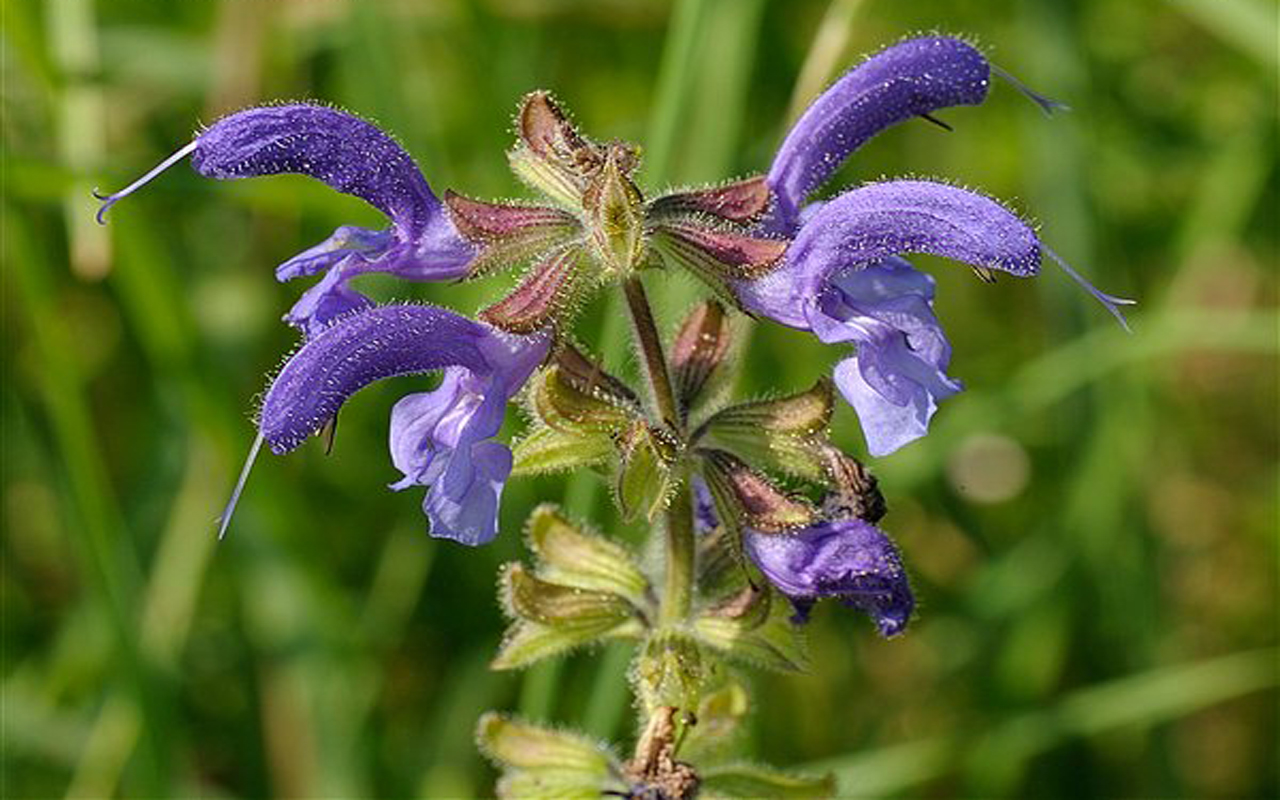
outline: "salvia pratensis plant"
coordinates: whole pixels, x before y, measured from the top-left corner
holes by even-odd
[[[766,175],[690,191],[647,196],[634,180],[642,153],[633,144],[589,140],[546,92],[531,92],[520,104],[509,165],[539,200],[492,203],[449,191],[438,197],[403,148],[373,124],[333,108],[308,103],[257,107],[222,118],[136,183],[103,199],[101,213],[186,155],[201,175],[222,179],[300,172],[370,203],[390,220],[381,231],[347,225],[275,269],[280,280],[319,276],[284,318],[305,340],[270,384],[257,417],[258,438],[221,523],[225,527],[261,443],[282,455],[330,428],[347,398],[372,381],[441,370],[439,388],[405,396],[391,411],[390,458],[403,477],[392,488],[422,487],[430,534],[477,546],[497,536],[500,494],[510,476],[591,468],[609,484],[621,518],[647,520],[664,556],[658,566],[548,504],[535,509],[524,531],[532,563],[507,565],[501,576],[501,602],[512,622],[492,666],[509,670],[604,639],[635,642],[632,683],[639,720],[631,758],[585,736],[491,713],[479,720],[478,745],[502,770],[499,795],[667,797],[820,796],[835,792],[830,778],[793,775],[733,760],[727,743],[749,708],[742,665],[802,672],[808,665],[800,633],[814,603],[832,597],[868,615],[884,637],[904,632],[915,603],[898,549],[880,526],[887,507],[866,465],[833,445],[828,434],[837,394],[855,409],[870,455],[883,457],[925,434],[939,402],[963,389],[948,373],[951,346],[933,309],[934,281],[901,257],[912,252],[942,256],[968,265],[980,278],[1036,276],[1046,254],[1122,322],[1121,300],[1096,290],[1042,243],[1035,230],[1002,204],[972,191],[925,179],[888,181],[855,187],[823,202],[809,198],[861,144],[890,126],[940,110],[985,101],[994,71],[1050,112],[1058,105],[1021,86],[963,40],[931,36],[903,41],[862,62],[821,94],[789,132]],[[748,317],[798,328],[853,352],[806,391],[765,401],[727,402],[721,389],[735,367],[733,336]],[[515,289],[471,318],[443,308],[413,303],[378,305],[350,286],[357,276],[380,271],[411,281],[460,281],[518,268],[524,271]],[[572,337],[575,314],[591,296],[617,287],[625,299],[648,387],[641,393],[609,373]],[[710,288],[668,342],[657,330],[641,275],[685,268]],[[530,428],[512,447],[495,441],[509,401],[520,400]]]

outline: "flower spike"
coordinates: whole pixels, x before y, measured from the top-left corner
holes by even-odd
[[[104,195],[95,188],[92,193],[94,197],[103,202],[96,214],[97,223],[104,226],[106,222],[105,216],[109,209],[115,204],[148,183],[171,166],[189,155],[197,149],[199,143],[198,139],[192,141],[169,156],[142,176],[118,192]]]

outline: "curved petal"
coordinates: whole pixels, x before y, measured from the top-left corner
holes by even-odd
[[[914,599],[896,548],[886,535],[873,525],[860,519],[844,518],[824,522],[789,534],[767,534],[748,530],[744,538],[744,550],[770,582],[791,600],[797,611],[797,621],[804,621],[814,603],[823,598],[835,598],[868,614],[884,636],[893,636],[904,630],[914,607]]]
[[[784,265],[757,281],[739,281],[734,286],[744,307],[791,326],[807,329],[809,314],[828,279],[839,271],[854,270],[889,257],[914,251],[947,257],[981,268],[999,270],[1023,278],[1039,272],[1041,244],[1030,226],[1005,207],[983,195],[939,183],[924,181],[892,181],[861,186],[827,202],[805,222],[787,252]]]
[[[990,81],[990,66],[984,56],[969,44],[952,38],[928,37],[908,40],[879,52],[845,74],[810,105],[781,144],[767,178],[777,200],[769,225],[771,232],[789,234],[798,227],[801,207],[808,195],[825,182],[853,151],[885,128],[948,106],[981,104],[986,98]]]
[[[350,313],[313,337],[292,357],[269,388],[260,414],[259,431],[275,453],[286,453],[322,427],[351,395],[370,382],[391,376],[445,369],[445,378],[437,390],[404,397],[392,411],[390,446],[393,462],[405,477],[392,488],[402,489],[416,484],[429,487],[424,506],[435,534],[473,545],[489,541],[497,532],[496,513],[503,483],[510,472],[512,458],[506,447],[489,440],[501,427],[506,403],[547,354],[549,343],[545,337],[513,337],[440,308],[399,304]]]
[[[360,197],[389,216],[404,239],[412,238],[443,212],[439,203],[412,158],[396,141],[371,123],[336,109],[309,104],[254,107],[224,117],[198,135],[191,165],[201,174],[211,178],[230,179],[293,172],[313,176],[340,192]]]

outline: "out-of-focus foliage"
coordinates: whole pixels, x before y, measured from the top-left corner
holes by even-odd
[[[378,225],[377,213],[300,177],[215,185],[180,166],[94,224],[91,187],[120,188],[222,113],[262,101],[312,97],[373,117],[418,156],[432,185],[482,197],[520,195],[502,157],[518,97],[535,87],[551,88],[592,135],[644,142],[649,173],[680,184],[762,171],[795,109],[861,54],[919,30],[965,33],[989,48],[994,62],[1074,109],[1049,120],[1003,84],[984,106],[947,112],[954,134],[918,121],[876,138],[838,176],[841,185],[897,174],[938,176],[1009,199],[1041,222],[1044,240],[1107,289],[1142,299],[1129,337],[1059,273],[987,287],[951,263],[919,259],[940,280],[938,309],[956,347],[953,371],[970,389],[941,409],[933,435],[874,466],[922,605],[909,634],[886,643],[855,613],[824,607],[811,625],[812,674],[756,676],[749,749],[774,763],[837,771],[845,793],[942,796],[1272,796],[1276,795],[1277,237],[1276,7],[1266,0],[931,0],[478,1],[234,0],[171,3],[12,0],[3,4],[3,310],[4,314],[3,787],[6,795],[462,796],[488,792],[493,778],[471,739],[480,711],[500,707],[628,740],[623,654],[606,649],[517,675],[488,671],[504,623],[494,595],[498,564],[521,553],[520,523],[538,502],[563,496],[613,534],[634,540],[638,530],[607,522],[605,492],[585,479],[532,478],[509,485],[499,542],[475,551],[427,538],[415,493],[395,494],[385,442],[389,405],[420,378],[368,389],[346,409],[331,458],[317,445],[259,463],[227,541],[216,543],[213,523],[252,435],[253,398],[295,339],[276,319],[301,289],[273,282],[270,267],[347,222]],[[809,387],[839,354],[799,334],[761,325],[746,346],[739,395]],[[364,287],[381,298],[413,296],[470,313],[498,295],[498,283],[407,287],[372,277]],[[635,370],[606,303],[596,302],[580,335],[621,371]],[[657,290],[668,330],[693,286]],[[837,423],[843,446],[860,451],[856,420],[845,410]]]

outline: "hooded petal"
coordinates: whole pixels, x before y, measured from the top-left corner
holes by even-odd
[[[197,137],[191,163],[200,174],[221,180],[284,173],[307,174],[337,190],[363,199],[390,217],[393,226],[381,232],[344,224],[323,242],[284,262],[276,270],[281,281],[341,268],[341,275],[313,289],[285,319],[311,336],[333,316],[323,316],[323,309],[346,301],[346,280],[368,271],[388,272],[410,280],[453,280],[464,276],[475,249],[459,235],[410,155],[388,135],[365,120],[328,107],[306,104],[250,108],[221,119]]]
[[[387,215],[404,238],[412,238],[442,214],[440,204],[410,155],[394,140],[372,124],[350,114],[319,105],[299,104],[250,108],[224,117],[200,134],[192,160],[193,168],[206,177],[229,179],[284,173],[306,174],[316,178],[340,192],[360,197]]]
[[[977,105],[984,101],[989,88],[990,66],[984,56],[967,43],[952,38],[930,37],[907,40],[876,54],[848,72],[812,103],[788,134],[776,156],[767,179],[777,198],[769,227],[774,233],[792,234],[798,225],[800,210],[809,194],[825,182],[853,151],[882,130],[910,118],[955,105]]]
[[[748,530],[744,538],[745,551],[772,584],[791,600],[797,611],[797,621],[805,621],[814,602],[827,597],[835,598],[868,614],[885,637],[903,632],[914,607],[914,600],[896,548],[886,535],[873,525],[860,519],[845,518],[823,522],[790,534],[766,534]]]
[[[474,545],[491,540],[496,533],[496,511],[502,485],[510,471],[510,452],[502,445],[488,441],[500,428],[506,403],[548,353],[546,338],[509,336],[442,309],[426,306],[386,306],[350,313],[313,337],[291,358],[269,389],[261,411],[260,432],[275,453],[293,449],[335,415],[346,398],[373,381],[391,376],[445,369],[445,379],[436,391],[411,395],[401,400],[392,412],[391,458],[405,476],[394,488],[422,485],[429,487],[424,507],[432,523],[432,533]]]
[[[978,268],[1002,271],[1022,278],[1039,272],[1041,244],[1030,226],[1002,205],[977,193],[929,181],[893,181],[864,185],[827,202],[805,222],[787,252],[784,265],[757,281],[740,281],[734,286],[744,306],[784,324],[809,330],[808,317],[828,279],[840,271],[855,270],[894,255],[918,252],[948,257]]]

